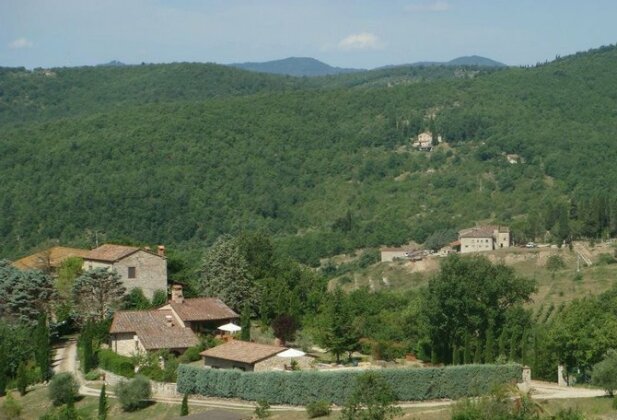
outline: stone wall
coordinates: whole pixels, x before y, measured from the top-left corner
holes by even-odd
[[[144,294],[149,299],[151,300],[156,290],[166,290],[167,286],[167,272],[166,259],[142,250],[140,250],[114,264],[114,267],[121,277],[127,292],[134,288],[141,288]],[[136,278],[128,279],[128,267],[135,267]]]
[[[111,334],[111,349],[115,352],[121,355],[129,357],[138,352],[144,352],[146,351],[142,344],[138,339],[136,342],[134,333],[121,333],[117,334]]]
[[[177,387],[176,383],[172,383],[160,382],[150,380],[151,385],[152,389],[152,397],[178,397],[182,395],[177,392]],[[105,373],[105,384],[112,389],[109,389],[113,392],[113,387],[122,381],[129,381],[130,379],[113,373],[105,370],[100,370]]]

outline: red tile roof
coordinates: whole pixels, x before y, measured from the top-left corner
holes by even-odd
[[[94,249],[89,252],[85,259],[90,260],[102,261],[107,262],[115,262],[120,260],[140,250],[140,248],[129,246],[118,245],[112,244],[105,244]]]
[[[136,334],[146,350],[187,348],[195,345],[200,342],[194,332],[189,328],[184,328],[177,324],[174,319],[172,326],[168,325],[166,316],[173,316],[172,310],[149,310],[147,311],[119,311],[115,313],[110,329],[110,334],[121,333],[132,333]]]
[[[204,298],[193,298],[185,299],[182,303],[172,302],[168,303],[182,321],[210,321],[232,319],[240,316],[220,300],[221,299],[210,297],[206,297]]]
[[[65,259],[72,257],[77,257],[84,258],[90,251],[83,249],[56,246],[22,258],[14,262],[13,266],[19,269],[25,270],[32,269],[39,269],[44,270],[48,268],[56,268],[60,266]]]
[[[260,344],[236,340],[232,340],[223,344],[206,350],[200,353],[202,356],[239,362],[253,364],[273,356],[283,351],[287,350],[287,348],[277,346]]]

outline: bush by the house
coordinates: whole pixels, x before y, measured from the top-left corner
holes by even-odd
[[[143,376],[139,375],[129,381],[122,381],[118,383],[115,389],[115,393],[121,406],[124,411],[134,411],[144,406],[151,395],[151,385],[149,380]]]
[[[120,355],[108,349],[102,349],[98,351],[98,357],[99,367],[119,375],[124,376],[129,378],[134,376],[134,365],[131,358]]]
[[[49,386],[49,397],[53,404],[53,405],[58,406],[73,402],[77,396],[79,387],[73,375],[69,373],[60,373],[52,377]]]
[[[200,343],[196,346],[190,347],[181,355],[177,358],[179,363],[190,363],[201,359],[200,353],[205,349],[204,345]]]
[[[309,418],[314,418],[326,416],[330,415],[331,409],[330,404],[326,401],[320,400],[318,401],[314,401],[306,405],[306,410]]]
[[[349,396],[351,386],[362,371],[317,372],[313,371],[283,372],[243,372],[232,370],[204,369],[182,364],[178,369],[177,389],[180,393],[229,398],[239,398],[252,401],[265,400],[272,404],[306,405],[317,399],[337,404],[343,404]],[[449,398],[458,398],[486,394],[498,384],[515,383],[521,377],[522,369],[520,365],[509,364],[505,365],[467,365],[438,368],[384,369],[380,372],[396,394],[398,400],[407,401]]]

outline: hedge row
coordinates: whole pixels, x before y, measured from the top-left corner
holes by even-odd
[[[272,404],[281,404],[304,405],[317,400],[322,400],[337,404],[343,404],[352,390],[355,379],[363,371],[351,370],[327,372],[309,371],[281,372],[242,372],[237,370],[207,369],[181,364],[178,370],[177,389],[179,393],[249,400],[265,400]],[[515,364],[506,365],[468,365],[439,368],[417,368],[383,369],[378,371],[390,384],[400,401],[410,401],[449,398],[453,399],[469,396],[475,396],[488,393],[498,384],[518,382],[522,375],[522,366]]]
[[[122,356],[108,349],[100,349],[98,352],[98,363],[100,368],[109,371],[118,375],[130,378],[135,375],[133,361],[128,357]]]

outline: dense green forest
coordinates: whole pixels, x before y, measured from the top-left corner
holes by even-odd
[[[614,187],[617,176],[617,111],[616,47],[611,46],[559,59],[537,67],[494,70],[448,67],[398,68],[308,79],[258,74],[211,64],[180,64],[38,70],[4,69],[0,70],[0,255],[13,258],[50,239],[81,246],[92,245],[94,236],[112,241],[160,242],[186,249],[197,243],[213,243],[221,234],[262,229],[274,235],[278,251],[315,265],[319,258],[355,248],[424,240],[435,231],[460,228],[485,219],[512,225],[517,241],[547,236],[556,242],[573,237],[598,237],[617,234],[617,205]],[[429,154],[412,150],[410,138],[427,129],[443,136],[446,142]],[[505,158],[506,152],[520,155],[522,163],[511,165]]]

